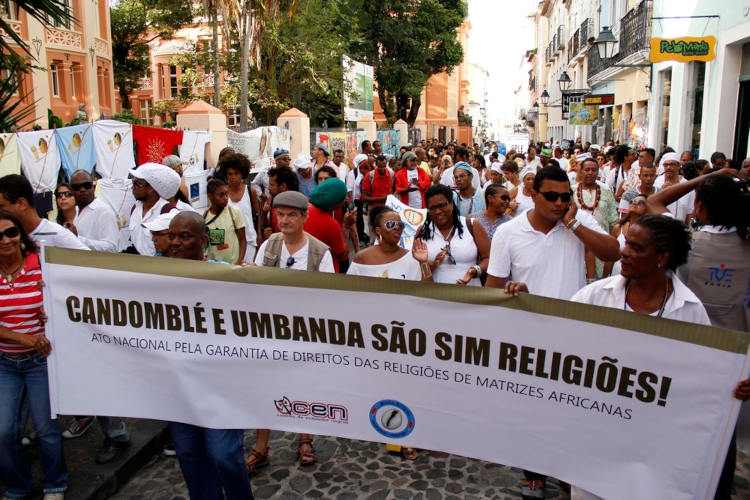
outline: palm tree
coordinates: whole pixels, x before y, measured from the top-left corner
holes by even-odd
[[[16,5],[30,16],[44,25],[48,25],[55,22],[64,24],[76,21],[71,13],[63,2],[59,0],[16,0]],[[6,21],[0,18],[0,31],[4,32],[12,41],[20,47],[23,52],[33,57],[28,46],[14,30],[8,25]],[[0,53],[10,53],[15,51],[4,37],[0,36]]]
[[[277,20],[282,9],[288,12],[290,20],[299,6],[299,0],[220,0],[221,4],[222,16],[225,21],[225,30],[228,23],[236,28],[240,39],[240,131],[248,130],[248,73],[249,65],[258,66],[261,59],[262,38],[264,33],[265,27],[268,22]]]

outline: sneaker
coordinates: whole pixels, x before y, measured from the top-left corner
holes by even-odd
[[[175,450],[173,442],[170,441],[170,442],[165,445],[163,449],[163,455],[166,456],[176,456],[176,450]]]
[[[44,495],[43,500],[63,500],[64,498],[64,493],[50,493]]]
[[[115,441],[109,439],[105,439],[101,447],[95,457],[95,463],[100,464],[106,464],[120,458],[130,446],[130,441],[125,442]]]
[[[76,438],[82,436],[88,429],[94,421],[96,417],[94,416],[87,416],[79,418],[74,418],[68,428],[62,433],[62,437],[67,439]]]
[[[36,431],[32,431],[29,435],[25,436],[22,437],[21,442],[22,446],[25,447],[31,446],[34,442],[36,442],[38,436],[37,435]]]
[[[544,499],[544,491],[545,481],[540,479],[536,480],[528,480],[524,481],[521,491],[523,499]]]

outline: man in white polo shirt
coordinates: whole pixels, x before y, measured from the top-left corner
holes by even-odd
[[[549,166],[543,168],[536,174],[532,195],[535,207],[497,228],[492,240],[486,286],[505,289],[506,293],[517,295],[522,291],[553,298],[567,300],[586,284],[584,251],[589,248],[600,260],[611,261],[619,259],[619,246],[616,239],[606,233],[589,213],[579,210],[571,198],[571,190],[567,173],[558,167]],[[524,498],[544,498],[545,476],[531,471],[524,471],[526,478],[521,490]]]
[[[76,202],[76,215],[72,224],[64,226],[80,237],[78,238],[92,250],[108,252],[117,252],[119,237],[119,229],[117,223],[117,217],[111,207],[104,201],[95,197],[96,183],[88,172],[84,170],[78,170],[71,175],[71,186]]]

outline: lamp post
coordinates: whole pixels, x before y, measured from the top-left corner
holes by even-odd
[[[598,57],[610,67],[650,67],[652,63],[626,64],[622,64],[614,63],[611,61],[614,56],[615,45],[619,42],[612,32],[610,27],[603,27],[598,36],[594,41],[592,45],[596,48]]]
[[[570,76],[568,75],[566,71],[563,71],[558,80],[559,87],[562,95],[566,94],[572,83]]]

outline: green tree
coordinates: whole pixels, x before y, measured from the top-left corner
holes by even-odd
[[[457,39],[457,31],[467,14],[467,7],[463,0],[360,0],[359,18],[362,41],[352,43],[352,55],[366,63],[373,65],[379,100],[389,122],[403,119],[413,126],[421,104],[421,93],[430,76],[443,72],[451,72],[463,59],[463,50]]]
[[[143,76],[149,74],[149,42],[157,38],[168,39],[174,31],[191,22],[194,16],[193,2],[186,0],[121,0],[110,8],[114,81],[120,95],[123,109],[130,109],[129,95],[140,86],[140,81]]]

